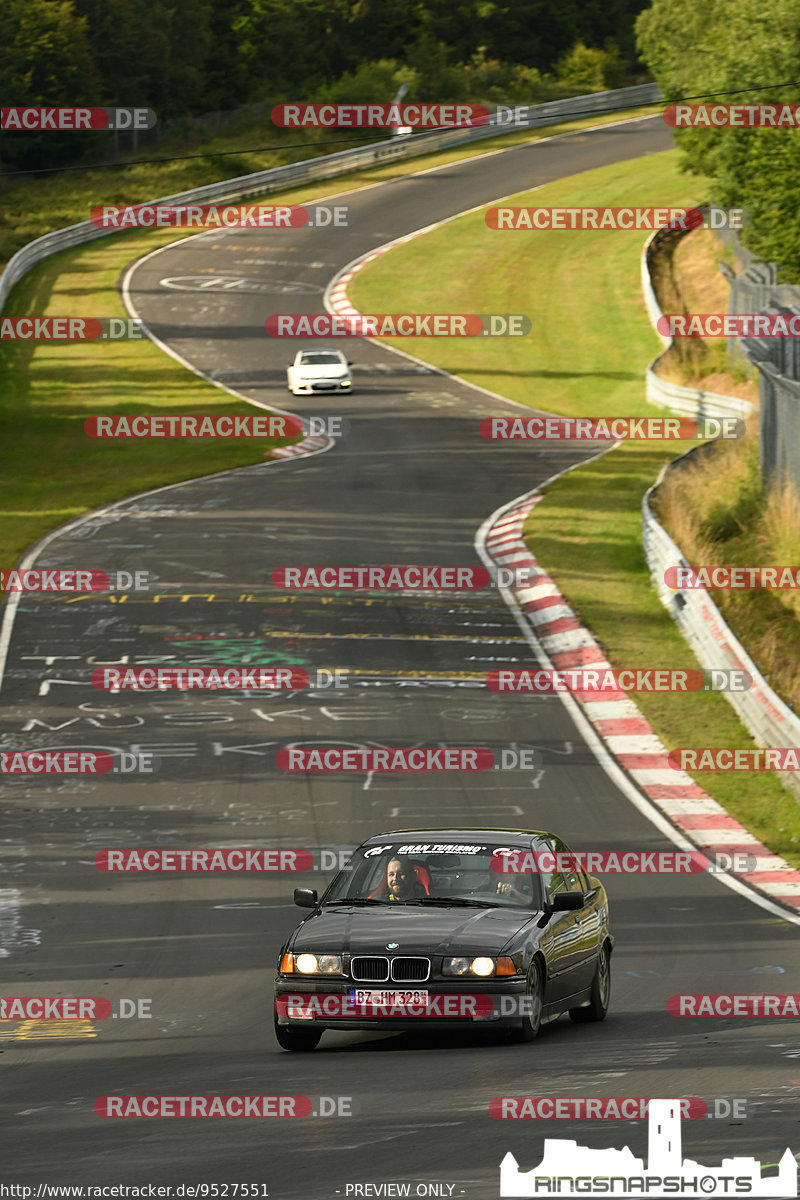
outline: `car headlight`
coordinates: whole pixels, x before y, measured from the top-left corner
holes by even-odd
[[[465,956],[444,958],[443,965],[443,975],[461,976],[472,975],[480,977],[517,975],[517,969],[511,958],[503,956],[497,958],[486,956],[469,957]]]
[[[291,954],[285,954],[281,963],[281,973],[296,973],[306,975],[343,975],[343,961],[341,955],[327,954],[318,954],[306,952],[295,955]]]

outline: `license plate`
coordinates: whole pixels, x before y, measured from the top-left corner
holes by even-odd
[[[427,1003],[429,993],[427,989],[403,990],[379,990],[349,989],[349,996],[359,1005],[400,1003],[406,1005],[417,1005]]]

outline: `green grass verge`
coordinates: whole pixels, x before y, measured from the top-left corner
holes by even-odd
[[[639,258],[643,235],[625,232],[494,232],[487,229],[481,212],[457,219],[382,256],[356,276],[349,290],[352,301],[362,312],[524,312],[532,318],[532,334],[522,339],[386,339],[390,343],[461,377],[531,406],[571,416],[654,415],[644,399],[644,369],[661,344],[649,324],[640,291]],[[695,658],[656,595],[641,551],[641,499],[663,465],[687,447],[685,443],[630,443],[552,484],[526,524],[527,543],[615,666],[697,666]],[[694,204],[704,199],[703,181],[688,183],[677,169],[677,152],[670,152],[585,173],[516,197],[514,202],[547,205]],[[694,776],[728,811],[775,852],[800,866],[800,808],[774,774],[696,772]],[[687,695],[638,693],[633,697],[668,748],[697,745],[750,746],[754,743],[723,696],[701,693]]]
[[[270,441],[95,441],[83,435],[83,419],[93,413],[160,411],[198,413],[254,411],[191,373],[147,341],[44,344],[0,342],[0,567],[12,565],[33,541],[84,512],[127,495],[225,469],[263,461]],[[0,259],[41,234],[86,219],[91,208],[100,203],[134,203],[242,173],[314,155],[315,143],[310,138],[306,149],[223,158],[73,172],[20,183],[4,191],[0,236]],[[117,288],[119,279],[128,262],[176,239],[175,230],[143,230],[113,235],[52,257],[37,265],[12,291],[3,316],[125,316]],[[265,197],[269,202],[294,203],[308,202],[509,146],[655,111],[652,107],[504,136],[291,189]],[[207,151],[275,140],[276,131],[250,130],[229,139],[209,142]],[[283,407],[287,397],[281,389],[277,402]]]

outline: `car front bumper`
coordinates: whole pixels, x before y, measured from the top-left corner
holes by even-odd
[[[460,1028],[482,1026],[516,1026],[525,1013],[527,996],[524,977],[484,980],[476,979],[469,984],[462,981],[428,981],[424,987],[429,997],[427,1004],[402,1004],[388,1002],[382,1005],[358,1004],[350,994],[356,990],[377,992],[387,990],[344,981],[305,979],[294,981],[280,975],[275,982],[275,1012],[278,1025],[296,1028],[312,1027],[342,1030],[419,1030],[429,1028]],[[405,991],[415,990],[412,984]]]
[[[349,392],[352,387],[352,380],[299,380],[294,386],[294,394],[333,394],[339,392]]]

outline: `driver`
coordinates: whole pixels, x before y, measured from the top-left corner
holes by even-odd
[[[496,894],[504,896],[518,903],[529,905],[533,896],[532,881],[532,874],[515,874],[511,879],[500,879],[496,886]]]
[[[387,881],[388,891],[387,900],[392,901],[402,901],[425,895],[425,888],[417,882],[413,864],[411,860],[406,858],[394,858],[387,864]]]

